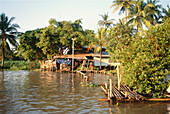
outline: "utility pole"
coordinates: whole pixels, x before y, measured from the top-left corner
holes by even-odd
[[[74,61],[74,42],[75,38],[72,38],[72,73],[73,73]]]

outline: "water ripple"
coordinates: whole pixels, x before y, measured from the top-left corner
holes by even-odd
[[[154,109],[159,109],[163,113],[169,113],[169,106],[166,104],[154,104],[129,103],[131,104],[124,103],[120,103],[119,106],[115,106],[115,104],[110,104],[107,102],[101,102],[96,99],[100,98],[104,98],[106,96],[101,93],[101,87],[80,87],[81,77],[67,73],[46,72],[46,71],[42,72],[34,71],[28,72],[30,71],[4,71],[4,79],[3,83],[0,83],[0,113],[4,113],[11,114],[15,113],[28,114],[38,114],[55,113],[53,114],[60,113],[64,113],[68,114],[73,113],[90,113],[94,114],[99,113],[141,113],[142,110],[145,110],[145,113],[152,113],[150,112],[156,113],[160,111],[154,111]],[[105,75],[99,74],[89,75],[93,76],[91,78],[94,83],[100,84],[112,77]],[[113,79],[116,80],[116,78]]]

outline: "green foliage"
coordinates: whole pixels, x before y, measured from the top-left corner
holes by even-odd
[[[107,49],[110,53],[113,60],[117,61],[121,61],[122,69],[121,68],[122,74],[122,81],[126,84],[130,86],[134,90],[140,93],[147,94],[152,93],[154,97],[162,97],[157,93],[162,92],[166,89],[167,85],[168,84],[164,81],[168,73],[170,64],[170,50],[169,46],[170,38],[170,19],[167,19],[163,24],[153,27],[149,30],[145,32],[143,36],[137,35],[139,34],[134,35],[131,33],[133,33],[129,27],[128,31],[121,31],[121,28],[113,28],[113,29],[110,33],[110,37],[109,41],[111,41],[106,45]],[[120,29],[118,33],[114,31]]]
[[[108,20],[109,17],[108,14],[108,13],[103,15],[99,15],[101,16],[103,20],[99,20],[98,22],[99,26],[102,26],[106,28],[111,27],[111,24],[113,24],[112,20],[114,19],[112,19]]]
[[[75,43],[74,45],[75,49],[80,49],[82,45],[83,46],[88,46],[90,41],[92,40],[89,40],[94,38],[94,31],[90,30],[83,30],[82,26],[81,25],[81,21],[80,19],[75,21],[75,22],[68,21],[64,21],[58,22],[54,19],[50,19],[49,23],[51,24],[48,27],[41,30],[41,34],[39,36],[40,40],[37,44],[38,47],[41,48],[44,54],[47,55],[47,58],[51,56],[58,55],[56,54],[61,54],[62,56],[64,48],[73,49],[71,48],[72,44],[72,38],[76,38]]]
[[[170,17],[170,9],[169,5],[167,5],[167,9],[163,8],[163,13],[165,14],[163,18],[165,19]]]
[[[49,22],[51,22],[51,27],[52,25],[55,29],[55,33],[59,35],[55,37],[58,38],[58,44],[59,48],[64,48],[69,47],[67,48],[71,49],[72,43],[72,38],[73,38],[77,39],[75,41],[75,47],[76,49],[80,49],[82,45],[83,46],[88,45],[89,39],[94,37],[94,31],[90,30],[86,30],[84,31],[81,25],[81,23],[82,23],[80,19],[79,19],[74,22],[68,21],[70,22],[64,21],[58,22],[54,20],[56,19],[53,19]]]
[[[40,40],[36,45],[42,50],[43,54],[47,55],[47,57],[51,56],[49,55],[54,56],[54,54],[57,54],[59,49],[60,43],[59,45],[59,40],[58,36],[59,38],[59,33],[56,32],[56,28],[53,26],[48,26],[48,27],[41,30],[41,34],[39,34],[39,40]]]
[[[84,86],[87,87],[98,87],[98,85],[89,81],[87,82],[89,83],[80,82],[82,83],[80,83],[83,88]]]
[[[12,46],[17,47],[18,44],[16,40],[17,37],[16,36],[18,33],[17,28],[19,28],[19,25],[17,24],[12,24],[12,22],[15,18],[13,17],[9,19],[8,16],[7,16],[3,13],[1,14],[0,15],[0,42],[1,58],[2,62],[1,66],[2,68],[4,67],[4,63],[5,55],[9,54],[13,53],[12,52],[9,45],[9,42]]]
[[[19,38],[19,42],[20,44],[17,49],[18,51],[18,56],[21,55],[23,56],[25,60],[30,60],[30,61],[38,59],[42,59],[43,55],[44,56],[42,52],[41,48],[38,47],[37,44],[38,43],[40,39],[39,39],[40,29],[36,29],[38,30],[29,31],[25,31],[27,32],[21,34]]]
[[[53,56],[61,54],[62,56],[64,48],[67,48],[71,50],[72,42],[72,38],[75,38],[75,49],[79,49],[83,47],[81,46],[88,46],[90,42],[93,42],[94,36],[94,31],[90,30],[83,30],[82,26],[81,25],[81,21],[80,19],[75,21],[75,22],[68,21],[64,21],[58,22],[54,19],[50,19],[49,21],[50,25],[48,27],[40,29],[33,30],[31,31],[27,31],[19,36],[19,41],[20,45],[18,47],[18,56],[23,56],[25,60],[30,60],[30,61],[34,60],[45,59],[51,59],[54,57]]]
[[[134,4],[134,0],[114,0],[112,6],[111,4],[111,8],[115,7],[114,8],[113,12],[117,11],[119,8],[120,10],[119,14],[121,14],[122,11],[124,13],[128,8]]]
[[[6,61],[4,62],[5,68],[3,69],[12,70],[30,70],[30,62],[27,61]],[[39,69],[40,67],[40,65],[38,61],[36,61],[36,69]],[[34,62],[31,62],[32,64],[32,69],[33,67]],[[1,65],[1,60],[0,63]]]
[[[141,26],[145,25],[147,28],[151,28],[151,26],[153,22],[154,18],[153,20],[153,15],[157,13],[158,13],[154,8],[156,7],[153,4],[149,3],[148,4],[146,3],[142,0],[137,0],[134,5],[132,5],[129,9],[129,15],[126,17],[129,19],[128,24],[130,24],[131,22],[132,26],[137,26],[137,32],[138,30],[138,29],[142,31],[143,31],[143,27]]]

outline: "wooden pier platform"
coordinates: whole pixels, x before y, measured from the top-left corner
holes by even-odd
[[[119,90],[115,85],[112,85],[112,82],[110,78],[110,82],[109,86],[106,82],[103,87],[102,85],[101,88],[106,96],[108,97],[106,98],[101,98],[97,100],[102,101],[112,101],[125,102],[140,101],[155,101],[159,102],[161,101],[166,102],[170,102],[170,97],[166,98],[146,98],[143,96],[137,93],[138,92],[131,91],[129,87],[127,86],[122,85],[121,83],[120,88]]]

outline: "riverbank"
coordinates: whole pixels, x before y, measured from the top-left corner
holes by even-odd
[[[8,61],[4,61],[4,70],[30,70],[34,69],[34,61],[29,62],[27,61],[13,60],[6,60]],[[40,64],[37,60],[35,63],[35,69],[39,69],[40,68]],[[0,63],[1,65],[1,60]]]

